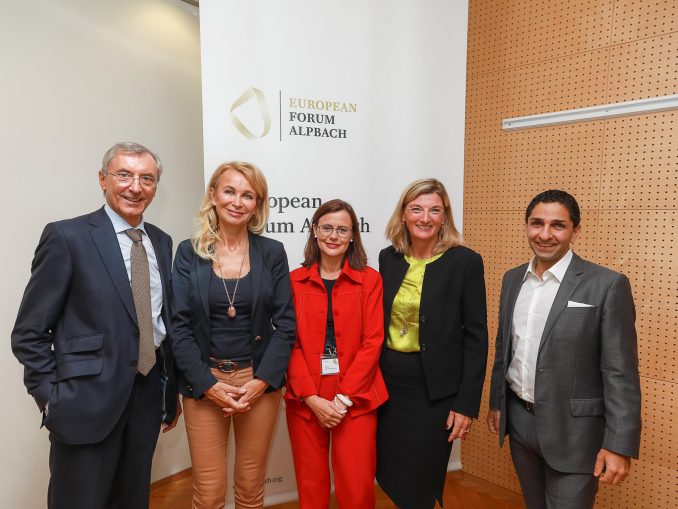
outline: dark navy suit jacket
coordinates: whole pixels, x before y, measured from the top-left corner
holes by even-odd
[[[278,241],[249,233],[250,271],[253,285],[251,337],[252,357],[255,377],[263,380],[270,385],[267,391],[279,390],[285,383],[285,374],[295,340],[295,315],[292,301],[288,263],[283,245]],[[174,263],[172,284],[173,288],[172,344],[178,370],[177,383],[179,392],[187,396],[198,398],[218,381],[211,373],[207,363],[210,356],[210,340],[209,283],[212,271],[212,262],[198,256],[194,251],[190,240],[184,240],[178,247]]]
[[[138,330],[131,288],[115,231],[106,211],[102,208],[90,214],[49,224],[44,229],[33,259],[31,275],[21,303],[12,336],[12,347],[15,355],[24,366],[24,383],[41,410],[50,402],[43,423],[59,440],[67,444],[88,444],[102,441],[118,421],[127,403],[135,380],[138,355]],[[160,271],[163,289],[163,319],[169,332],[169,301],[172,240],[169,236],[153,225],[145,222],[145,229],[153,245]],[[163,393],[163,419],[170,423],[176,412],[176,393],[172,376],[173,362],[167,337],[158,353],[159,367],[169,378]]]

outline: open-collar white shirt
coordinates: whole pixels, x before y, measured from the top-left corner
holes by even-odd
[[[566,254],[540,277],[536,275],[534,268],[537,259],[532,259],[526,271],[523,281],[515,306],[512,319],[512,359],[508,368],[506,378],[511,389],[520,398],[529,402],[534,402],[534,393],[536,366],[539,348],[545,325],[559,287],[568,268],[573,256],[572,250],[568,250]]]

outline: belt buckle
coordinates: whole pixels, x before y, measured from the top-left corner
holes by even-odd
[[[238,368],[238,364],[236,362],[228,360],[223,361],[217,361],[215,367],[220,371],[224,373],[233,373],[237,372]]]

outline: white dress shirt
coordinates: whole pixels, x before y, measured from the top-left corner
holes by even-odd
[[[166,336],[166,328],[161,315],[163,302],[162,283],[158,263],[152,243],[145,230],[143,219],[135,228],[142,231],[142,242],[147,254],[149,267],[153,334],[155,347],[158,348]],[[113,225],[121,251],[127,272],[128,278],[131,283],[131,248],[133,243],[131,239],[124,231],[133,228],[118,214],[106,204],[104,208]]]
[[[525,274],[522,285],[515,306],[512,319],[512,359],[507,371],[506,379],[511,389],[520,398],[529,402],[534,402],[534,394],[535,376],[538,352],[546,321],[563,278],[572,258],[572,253],[570,249],[557,263],[548,270],[544,272],[541,278],[534,272],[536,258],[532,259]]]

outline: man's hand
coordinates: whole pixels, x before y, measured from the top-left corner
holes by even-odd
[[[177,395],[176,400],[176,414],[172,422],[168,423],[163,422],[161,425],[162,432],[165,433],[171,430],[176,426],[180,416],[182,413],[182,407],[180,402],[179,395]]]
[[[595,463],[593,475],[599,478],[600,482],[616,485],[619,484],[627,478],[630,472],[631,462],[630,458],[613,452],[606,449],[601,449],[598,454]]]
[[[315,395],[304,398],[304,403],[313,411],[321,426],[321,427],[330,429],[333,428],[339,424],[345,415],[339,412],[339,409],[335,406],[333,402]]]
[[[250,402],[243,403],[238,400],[246,393],[246,388],[232,386],[222,382],[217,382],[204,393],[206,398],[223,410],[226,415],[230,415],[234,413],[244,412],[250,409]]]
[[[448,442],[452,442],[458,438],[466,439],[470,431],[473,419],[472,418],[450,410],[446,423],[446,430],[452,430],[448,438]]]
[[[500,410],[489,409],[486,419],[487,424],[490,431],[495,434],[498,434],[500,426],[500,415],[501,417]]]

